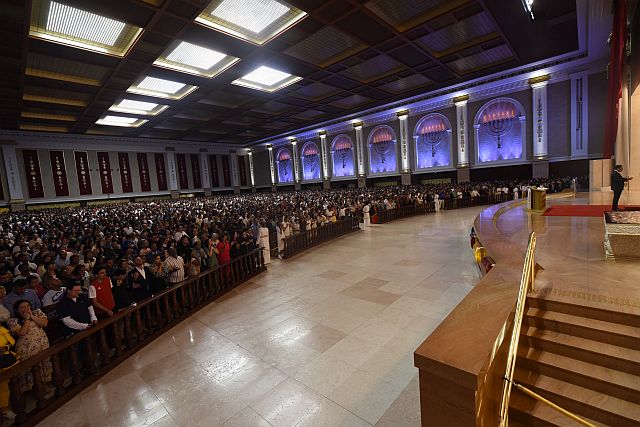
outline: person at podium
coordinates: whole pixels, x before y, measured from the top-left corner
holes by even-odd
[[[623,190],[625,182],[630,181],[633,177],[622,177],[623,166],[618,164],[614,168],[611,174],[611,189],[613,190],[614,194],[612,206],[612,211],[619,211],[618,203]]]

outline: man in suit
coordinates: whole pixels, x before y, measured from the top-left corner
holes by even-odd
[[[152,278],[152,273],[150,269],[144,265],[144,263],[141,257],[136,257],[134,261],[134,267],[128,274],[128,284],[134,301],[139,302],[150,296],[150,285]]]
[[[631,177],[624,177],[620,174],[623,170],[623,165],[616,165],[614,169],[611,174],[611,188],[614,192],[614,196],[612,206],[613,211],[619,211],[618,203],[621,195],[624,188],[624,183],[634,178]]]

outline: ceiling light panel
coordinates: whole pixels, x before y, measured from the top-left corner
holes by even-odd
[[[251,88],[268,92],[274,92],[291,84],[301,80],[301,77],[296,76],[277,70],[265,66],[261,66],[250,73],[232,82],[232,84]]]
[[[96,121],[96,124],[108,126],[126,127],[130,127],[134,128],[142,125],[149,120],[144,119],[127,117],[108,115],[103,116],[103,117]]]
[[[196,19],[198,23],[228,34],[260,45],[267,42],[286,30],[305,17],[307,13],[283,1],[277,0],[213,0]]]
[[[175,100],[181,99],[197,89],[197,86],[188,85],[183,83],[146,76],[134,83],[126,92],[149,96]]]
[[[219,74],[237,62],[239,58],[227,55],[207,48],[183,41],[176,41],[154,62],[154,65],[179,71],[211,78]]]
[[[124,99],[119,102],[113,105],[109,109],[109,111],[121,112],[123,113],[147,115],[155,116],[159,114],[168,108],[168,105],[164,105],[155,103],[145,102],[128,99]]]
[[[34,37],[70,46],[121,57],[125,56],[142,31],[142,28],[130,25],[124,22],[90,12],[86,10],[73,7],[60,2],[48,0],[33,0],[29,35]]]

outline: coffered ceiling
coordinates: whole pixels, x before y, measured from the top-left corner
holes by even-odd
[[[578,49],[575,0],[535,0],[536,20],[530,21],[519,0],[155,0],[0,0],[0,129],[93,134],[239,144],[249,142],[488,74]]]

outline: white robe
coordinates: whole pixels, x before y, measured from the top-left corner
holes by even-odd
[[[370,220],[370,215],[369,213],[370,209],[369,205],[365,205],[363,208],[364,223],[364,227],[368,227],[371,225]]]
[[[263,255],[265,264],[270,264],[270,249],[269,236],[269,232],[268,228],[264,227],[259,227],[259,235],[258,244],[259,248],[263,248]]]
[[[276,231],[277,231],[278,251],[280,254],[284,252],[285,246],[285,233],[281,231],[281,227],[277,227]]]

